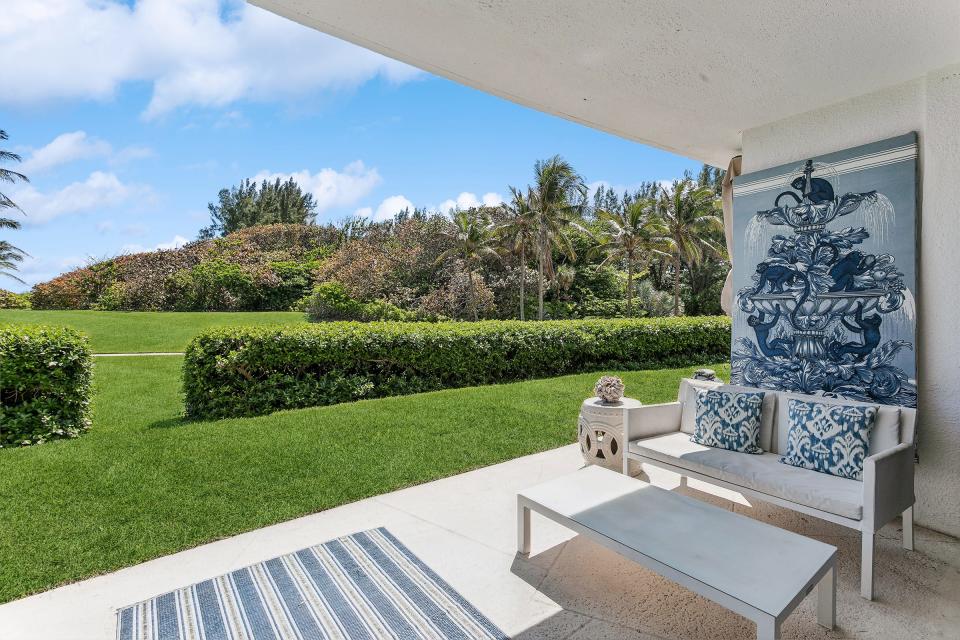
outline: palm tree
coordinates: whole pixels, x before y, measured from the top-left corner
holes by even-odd
[[[657,200],[657,213],[665,227],[673,269],[673,315],[679,315],[681,272],[684,261],[688,264],[698,264],[707,252],[721,256],[723,249],[711,236],[711,231],[722,229],[723,223],[719,199],[710,187],[698,187],[689,177],[672,183],[670,190],[661,186]]]
[[[485,258],[500,258],[494,248],[496,241],[493,232],[493,227],[487,215],[475,209],[464,211],[456,211],[453,215],[452,226],[441,234],[453,242],[454,246],[443,252],[436,260],[436,264],[454,256],[462,260],[467,271],[469,290],[469,308],[474,321],[478,320],[473,272]]]
[[[572,287],[576,279],[576,269],[572,265],[566,264],[562,264],[556,267],[554,283],[555,284],[561,301],[567,299],[566,295]]]
[[[535,244],[538,257],[538,319],[542,320],[544,315],[544,278],[554,279],[552,253],[555,248],[572,260],[577,257],[566,231],[579,216],[588,191],[583,181],[570,164],[559,156],[554,156],[546,160],[535,162],[534,186],[530,190],[528,200],[536,222],[536,235]]]
[[[657,216],[656,203],[648,200],[636,200],[615,211],[598,210],[596,217],[603,225],[598,244],[591,250],[591,254],[607,254],[600,267],[613,262],[625,261],[627,268],[626,295],[626,315],[632,317],[633,283],[639,260],[640,271],[645,270],[652,256],[669,256],[670,239],[666,236],[667,230],[662,220]]]
[[[521,321],[525,319],[525,304],[526,300],[525,285],[527,262],[527,249],[533,247],[536,239],[536,216],[530,209],[528,197],[524,195],[522,191],[510,186],[511,197],[509,202],[501,205],[503,219],[496,225],[495,232],[502,240],[509,251],[519,257],[520,271],[519,294],[519,317]]]
[[[26,254],[20,249],[5,241],[0,241],[0,274],[22,283],[23,281],[12,273],[18,269],[18,265]],[[0,182],[15,183],[19,181],[28,181],[27,177],[20,173],[0,167]],[[0,211],[7,209],[13,209],[22,212],[18,206],[5,194],[0,193]],[[19,229],[21,225],[17,220],[0,216],[0,229]],[[18,154],[0,149],[0,162],[20,162],[21,158]],[[4,130],[0,130],[0,141],[8,140],[8,135]]]

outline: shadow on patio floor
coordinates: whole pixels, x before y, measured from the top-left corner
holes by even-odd
[[[748,516],[822,541],[838,547],[839,567],[836,628],[831,632],[817,625],[814,594],[809,595],[782,625],[782,638],[932,639],[937,638],[960,638],[960,541],[920,528],[916,528],[916,552],[901,548],[898,522],[882,530],[877,541],[875,601],[871,602],[859,597],[859,534],[855,531],[761,502],[749,508],[688,487],[676,490]],[[756,637],[754,623],[649,571],[580,536],[528,558],[516,555],[511,571],[564,610],[514,636],[518,640],[560,639],[689,640],[727,640]],[[703,531],[703,545],[710,545],[710,531]]]

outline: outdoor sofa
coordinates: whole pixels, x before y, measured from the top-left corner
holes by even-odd
[[[786,450],[788,429],[787,406],[790,397],[809,401],[812,396],[728,385],[713,381],[683,379],[677,402],[630,408],[624,423],[624,473],[629,473],[630,459],[738,492],[746,497],[764,501],[861,531],[862,535],[861,595],[873,599],[874,538],[878,530],[901,514],[903,518],[903,547],[913,549],[914,459],[915,409],[880,404],[872,431],[861,480],[848,479],[780,463],[779,458]],[[735,391],[765,391],[761,413],[760,442],[763,454],[751,454],[699,445],[690,440],[696,421],[696,392],[698,388],[717,388]],[[816,397],[817,402],[856,404],[846,400]]]

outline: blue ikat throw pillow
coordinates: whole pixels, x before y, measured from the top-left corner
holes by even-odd
[[[737,392],[703,389],[697,391],[697,406],[695,426],[691,441],[706,446],[753,454],[759,454],[763,452],[759,444],[761,413],[763,399],[765,394],[761,392]]]
[[[781,463],[855,480],[862,480],[864,461],[869,444],[869,434],[875,422],[878,407],[819,403],[790,399],[788,406],[788,438],[786,454],[779,459]]]

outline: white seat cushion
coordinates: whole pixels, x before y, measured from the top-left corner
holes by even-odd
[[[858,520],[862,519],[863,483],[858,481],[829,475],[780,463],[778,454],[772,453],[753,455],[704,446],[691,442],[689,434],[678,432],[643,440],[633,441],[629,444],[630,452],[756,491],[844,517]]]

